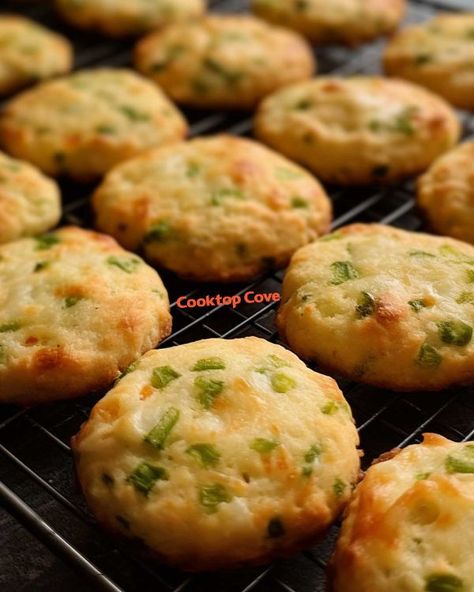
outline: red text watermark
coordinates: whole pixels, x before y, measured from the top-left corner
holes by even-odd
[[[281,297],[278,292],[261,293],[250,290],[241,295],[239,294],[225,296],[219,295],[208,295],[196,298],[184,296],[179,297],[176,302],[177,306],[182,309],[191,308],[197,308],[221,306],[232,306],[234,309],[242,303],[251,304],[267,304],[280,301]]]

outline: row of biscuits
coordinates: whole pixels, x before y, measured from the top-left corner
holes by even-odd
[[[311,371],[290,352],[261,340],[205,341],[141,355],[169,334],[171,321],[166,291],[157,274],[138,257],[121,249],[108,237],[72,228],[0,246],[0,309],[9,315],[0,323],[0,390],[6,399],[28,403],[78,395],[109,384],[120,370],[127,369],[117,385],[98,403],[74,443],[78,473],[85,496],[101,524],[116,533],[143,540],[161,559],[193,571],[267,561],[300,549],[322,534],[352,498],[332,570],[334,592],[467,591],[473,586],[470,529],[462,522],[472,520],[472,444],[455,444],[433,436],[389,461],[373,467],[352,497],[359,467],[356,435],[349,408],[333,380]],[[112,170],[94,196],[99,228],[115,235],[126,248],[143,249],[148,259],[184,275],[223,280],[251,277],[268,265],[282,267],[301,245],[313,243],[295,255],[286,278],[278,325],[294,351],[363,381],[397,388],[431,389],[473,380],[472,315],[473,248],[461,242],[373,226],[352,226],[312,242],[328,230],[331,206],[320,184],[305,170],[252,141],[218,137],[161,147],[137,157]],[[417,127],[413,169],[405,170],[395,156],[412,143],[402,141],[388,158],[395,167],[386,180],[419,172],[457,140],[457,124],[451,112],[439,102],[438,118],[427,108],[419,111],[396,109],[381,117],[382,143],[400,128]],[[80,82],[134,122],[145,123],[132,95],[119,94],[112,84],[104,90],[87,78]],[[85,171],[95,160],[105,162],[103,143],[87,145]],[[366,98],[380,85],[383,102],[393,93],[377,80],[353,81],[367,86]],[[343,93],[345,81],[328,80],[328,93]],[[9,166],[32,174],[30,166],[7,158]],[[66,146],[78,144],[80,131],[69,130]],[[421,138],[435,145],[425,163]],[[441,543],[444,536],[457,545],[450,554]],[[35,142],[22,128],[19,135],[33,146]],[[401,352],[398,368],[392,363],[394,350]],[[58,151],[59,172],[68,160]],[[326,334],[322,351],[313,349]],[[450,523],[449,538],[441,526]],[[386,505],[373,502],[382,495]],[[38,120],[47,121],[42,108]],[[96,102],[87,107],[96,114]]]

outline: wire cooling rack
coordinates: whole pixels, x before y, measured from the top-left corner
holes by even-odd
[[[73,589],[83,591],[100,590],[120,592],[323,592],[325,585],[324,569],[337,534],[337,525],[323,543],[293,558],[268,566],[221,574],[190,575],[166,567],[148,559],[137,545],[111,539],[97,527],[76,487],[69,443],[100,394],[79,400],[30,409],[7,406],[0,407],[0,496],[6,511],[0,515],[0,586],[3,592]],[[397,394],[343,380],[338,381],[353,409],[365,452],[364,465],[383,452],[395,447],[418,441],[423,431],[435,431],[455,440],[469,439],[474,433],[474,389],[458,389],[437,393],[415,393]],[[254,335],[278,342],[274,324],[275,304],[242,304],[234,309],[227,307],[180,309],[176,303],[177,297],[193,298],[209,294],[243,294],[250,290],[269,293],[281,290],[282,272],[276,272],[249,283],[229,286],[195,285],[180,281],[170,274],[162,273],[173,303],[174,331],[162,346],[178,344],[209,337],[238,337]],[[334,206],[336,227],[353,222],[380,222],[412,230],[423,229],[415,208],[412,182],[392,188],[337,189],[328,187]],[[67,27],[56,18],[48,2],[3,1],[1,7],[28,15],[67,35],[76,44],[76,68],[102,65],[128,66],[131,60],[130,43],[108,41],[96,35],[81,33]],[[318,50],[319,70],[324,73],[347,74],[379,71],[382,41],[355,50],[333,48]],[[246,135],[252,130],[249,113],[187,111],[193,135],[223,132]],[[92,188],[63,183],[64,209],[63,223],[90,226],[89,196]],[[419,0],[410,4],[407,22],[427,20],[440,8],[474,9],[474,0]],[[232,12],[246,9],[246,0],[220,0],[211,3],[213,9]],[[72,568],[70,581],[58,583],[56,567],[64,563]],[[466,137],[474,134],[474,117],[461,113]],[[8,552],[20,532],[25,539],[25,547]],[[49,568],[51,573],[42,573],[43,585],[39,585],[38,573]],[[38,561],[38,553],[54,559]]]

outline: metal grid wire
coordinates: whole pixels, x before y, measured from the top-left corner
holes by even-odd
[[[89,579],[86,590],[177,592],[322,592],[325,588],[324,569],[337,533],[336,525],[323,543],[293,558],[268,566],[221,574],[190,575],[168,568],[149,559],[138,545],[111,539],[97,527],[76,487],[69,442],[99,397],[95,395],[77,401],[30,409],[9,406],[0,408],[1,499],[8,511],[54,553]],[[469,439],[474,433],[474,389],[459,389],[437,393],[397,394],[343,380],[338,381],[353,409],[365,451],[364,466],[386,449],[418,441],[423,431],[437,432],[455,440]],[[280,291],[282,272],[276,272],[249,284],[234,286],[196,285],[177,280],[172,274],[161,273],[173,303],[174,331],[162,346],[181,344],[208,337],[237,337],[255,335],[278,343],[274,324],[275,304],[262,305],[244,304],[235,309],[224,306],[208,309],[179,309],[176,304],[176,297],[241,293],[253,288],[257,292]],[[423,228],[413,201],[413,184],[409,182],[395,188],[329,189],[335,212],[334,228],[353,221],[386,223],[413,230]],[[130,66],[130,43],[107,41],[93,34],[78,33],[57,20],[47,3],[28,4],[4,0],[2,4],[9,10],[19,11],[67,34],[76,46],[76,68],[101,65]],[[318,50],[319,72],[343,74],[379,71],[380,53],[383,42],[377,42],[354,51],[340,48]],[[193,135],[223,132],[247,135],[251,129],[250,114],[194,111],[187,112]],[[63,183],[64,223],[90,226],[89,188]],[[410,5],[407,22],[426,20],[439,8],[454,8],[454,0],[418,0]],[[210,4],[219,11],[240,11],[246,8],[245,0],[216,0]],[[466,136],[474,135],[474,117],[462,114]],[[474,8],[474,0],[456,0],[459,8]]]

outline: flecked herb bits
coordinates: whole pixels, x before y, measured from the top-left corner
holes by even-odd
[[[260,103],[254,125],[256,137],[273,148],[312,171],[322,181],[343,185],[367,185],[395,183],[423,172],[438,157],[456,144],[460,134],[460,125],[454,110],[440,97],[409,82],[373,76],[354,76],[350,77],[322,77],[290,85],[272,94]]]
[[[213,15],[196,21],[176,24],[154,32],[138,43],[135,53],[135,65],[140,72],[154,81],[179,103],[201,107],[249,109],[253,107],[266,95],[290,83],[310,78],[316,66],[311,48],[298,34],[277,26],[271,25],[249,15]]]
[[[0,314],[0,403],[35,404],[86,395],[95,390],[106,388],[122,376],[140,355],[156,345],[170,333],[171,325],[168,297],[158,273],[137,256],[122,249],[111,237],[76,227],[67,227],[30,238],[19,239],[0,246],[0,288],[2,303]]]
[[[359,473],[358,437],[349,408],[334,380],[311,370],[292,353],[267,341],[252,337],[232,340],[212,339],[149,352],[135,363],[96,406],[73,443],[80,482],[91,509],[108,529],[128,537],[140,539],[169,563],[191,570],[209,570],[271,560],[296,551],[316,538],[331,524],[346,505]]]
[[[399,592],[403,590],[426,592],[468,592],[474,588],[474,558],[471,551],[474,544],[474,506],[473,502],[474,482],[474,442],[456,443],[434,434],[425,434],[422,443],[413,445],[392,454],[388,459],[384,456],[368,470],[363,480],[357,487],[343,523],[341,533],[331,565],[331,589],[335,592]]]
[[[116,238],[125,247],[135,251],[142,250],[149,261],[171,270],[183,277],[201,281],[239,281],[248,280],[262,273],[285,266],[296,249],[328,231],[332,214],[330,201],[320,183],[305,170],[265,147],[251,140],[233,136],[220,135],[196,139],[147,152],[116,167],[104,180],[95,192],[93,200],[98,228]],[[145,203],[147,213],[146,217],[136,216]]]
[[[357,224],[340,229],[299,250],[292,259],[283,282],[282,304],[277,316],[277,323],[282,335],[297,354],[359,381],[394,390],[439,390],[450,386],[474,381],[474,294],[474,247],[452,239],[405,231],[383,225]]]
[[[13,156],[30,162],[51,176],[67,176],[79,181],[94,181],[99,179],[109,170],[119,163],[145,150],[175,142],[183,138],[187,131],[186,121],[177,109],[156,86],[138,74],[126,69],[99,68],[78,71],[68,76],[42,83],[18,95],[9,101],[4,109],[0,127],[0,137],[5,150]]]

